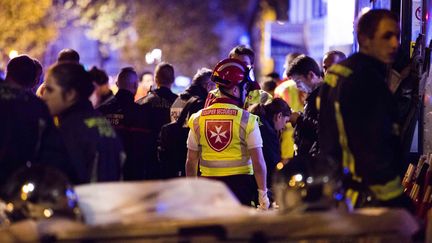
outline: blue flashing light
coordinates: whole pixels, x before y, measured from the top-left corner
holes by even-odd
[[[69,198],[76,198],[76,195],[74,191],[70,188],[66,189],[66,196]]]
[[[239,39],[239,43],[243,45],[250,45],[250,39],[249,35],[246,34],[242,34]]]
[[[158,213],[162,213],[166,212],[168,208],[166,204],[162,203],[157,203],[156,208],[156,210]]]
[[[341,201],[343,198],[344,197],[342,193],[335,193],[334,197],[337,201]]]
[[[348,168],[346,167],[344,167],[343,172],[345,175],[349,174],[350,172]]]
[[[73,189],[69,188],[67,190],[66,188],[65,194],[66,192],[66,197],[68,201],[68,206],[72,208],[76,206],[77,202],[77,196]]]

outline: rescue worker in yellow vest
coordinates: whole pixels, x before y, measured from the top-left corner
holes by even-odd
[[[218,86],[221,96],[212,100],[209,106],[192,115],[188,123],[190,130],[187,142],[188,152],[186,164],[186,177],[196,177],[198,172],[198,164],[202,177],[210,178],[224,182],[237,197],[242,204],[250,206],[252,201],[256,198],[256,189],[258,185],[258,201],[260,209],[269,209],[269,200],[267,195],[266,174],[266,166],[262,151],[262,140],[256,116],[242,109],[247,93],[248,75],[249,69],[243,62],[235,59],[227,58],[217,64],[212,73],[212,79]]]

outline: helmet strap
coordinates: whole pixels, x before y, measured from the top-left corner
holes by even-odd
[[[244,95],[244,92],[246,92],[246,95],[247,95],[249,91],[244,89],[244,87],[249,81],[246,79],[243,80],[243,81],[238,84],[240,95],[240,97],[238,99],[240,103],[241,107],[243,107],[246,100],[246,97],[243,99]]]
[[[220,92],[224,95],[238,102],[239,103],[239,107],[242,107],[243,106],[243,102],[241,98],[242,97],[237,97],[233,95],[226,91],[227,90],[223,87],[219,87]],[[242,91],[240,89],[240,95],[242,95]]]

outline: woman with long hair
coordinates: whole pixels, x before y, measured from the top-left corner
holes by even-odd
[[[272,184],[272,175],[276,166],[281,160],[280,133],[284,129],[286,124],[290,121],[291,109],[287,103],[283,99],[279,98],[274,98],[270,103],[264,104],[256,104],[250,107],[249,110],[252,113],[259,116],[260,120],[260,126],[259,126],[263,142],[263,152],[267,167],[267,184],[270,185]]]

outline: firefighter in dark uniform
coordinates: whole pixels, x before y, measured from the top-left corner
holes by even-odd
[[[157,140],[162,126],[170,122],[170,108],[178,96],[170,90],[175,78],[174,69],[172,65],[168,63],[162,62],[155,67],[155,81],[157,88],[149,92],[148,95],[143,98],[138,100],[137,103],[145,107],[149,115],[149,123],[151,130],[151,140],[153,141],[150,145],[148,151],[150,151],[147,155],[147,161],[149,161],[148,174],[147,179],[161,179],[161,171],[157,156]]]
[[[325,79],[320,96],[320,118],[319,122],[320,136],[321,162],[327,164],[329,168],[333,168],[341,176],[345,190],[345,195],[353,207],[360,207],[377,205],[382,206],[409,206],[409,202],[403,193],[399,173],[402,163],[400,159],[399,127],[396,121],[397,115],[394,98],[385,82],[388,66],[393,62],[399,46],[399,37],[400,31],[397,17],[388,10],[371,10],[362,16],[358,22],[357,35],[360,51],[338,64],[333,65],[327,73]]]
[[[82,65],[73,63],[57,63],[48,70],[45,80],[46,84],[46,89],[42,97],[48,105],[51,115],[55,116],[56,123],[66,144],[67,151],[78,177],[78,183],[85,183],[107,181],[118,181],[121,177],[121,167],[125,156],[122,147],[120,140],[118,139],[114,130],[106,119],[98,112],[94,110],[89,100],[94,88],[89,74]]]
[[[174,69],[172,65],[167,63],[162,62],[156,66],[155,71],[155,82],[157,85],[157,89],[151,90],[147,96],[143,98],[138,100],[137,103],[141,105],[146,105],[150,107],[152,111],[152,124],[153,128],[159,131],[162,126],[170,122],[170,110],[171,106],[178,97],[176,94],[171,91],[171,87],[175,80]]]
[[[59,133],[53,123],[47,107],[42,101],[29,91],[39,80],[33,58],[23,55],[14,58],[7,64],[7,73],[5,81],[0,81],[0,112],[1,116],[0,127],[0,186],[4,185],[7,179],[18,169],[30,163],[41,163],[56,167],[69,176],[71,180],[75,179],[70,169],[71,168],[66,153],[65,148]]]
[[[122,141],[127,157],[123,169],[123,176],[124,180],[142,180],[146,178],[146,166],[148,151],[150,140],[150,131],[148,127],[145,106],[140,106],[134,102],[134,95],[136,91],[138,78],[137,74],[133,68],[128,67],[122,69],[118,75],[116,83],[119,89],[115,95],[96,109],[106,116],[106,118],[111,124]]]

